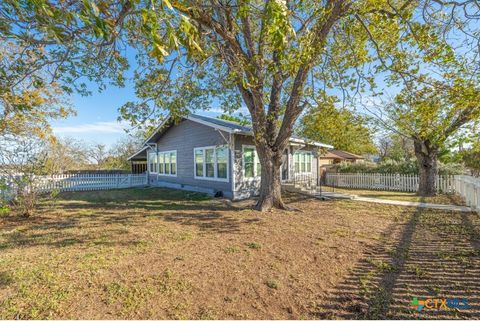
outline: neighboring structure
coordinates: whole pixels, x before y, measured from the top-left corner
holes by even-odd
[[[321,166],[335,164],[343,162],[349,162],[354,163],[358,162],[362,162],[366,159],[364,157],[351,153],[345,151],[337,150],[329,150],[324,154],[319,156],[319,162]]]
[[[219,119],[196,115],[189,115],[176,122],[169,116],[144,143],[144,147],[128,159],[134,164],[138,162],[147,162],[147,169],[149,173],[149,184],[153,186],[159,186],[203,192],[213,195],[221,195],[233,199],[240,199],[249,197],[257,194],[260,183],[260,176],[261,168],[252,137],[253,133],[250,127]],[[318,166],[318,155],[334,147],[329,145],[311,141],[307,141],[298,137],[291,137],[290,144],[284,154],[284,160],[281,171],[283,181],[291,180],[296,174],[317,176]]]

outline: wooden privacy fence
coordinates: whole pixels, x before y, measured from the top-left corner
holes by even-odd
[[[148,177],[146,173],[144,174],[69,174],[59,175],[37,176],[33,176],[33,185],[36,190],[41,193],[50,192],[55,190],[62,191],[84,191],[138,187],[148,185]],[[8,199],[13,197],[15,194],[15,181],[21,177],[0,177],[5,183],[7,188],[0,192],[0,198]]]
[[[354,173],[326,173],[325,185],[336,187],[353,188],[379,190],[411,192],[416,192],[418,188],[419,179],[418,175],[396,174]],[[454,191],[453,185],[454,177],[452,176],[438,176],[436,183],[437,191],[445,193],[453,193]]]

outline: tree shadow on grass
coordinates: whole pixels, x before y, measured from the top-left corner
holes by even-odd
[[[28,219],[13,217],[3,220],[2,225],[6,233],[1,233],[0,237],[3,241],[0,248],[5,249],[19,247],[43,246],[60,247],[87,244],[110,246],[127,246],[134,245],[138,242],[133,234],[146,232],[154,225],[160,226],[164,223],[171,223],[196,227],[202,232],[217,233],[241,233],[243,225],[261,222],[260,218],[253,217],[249,218],[237,216],[233,213],[244,208],[230,206],[225,202],[208,198],[202,194],[177,191],[162,194],[163,188],[140,195],[135,191],[130,195],[126,190],[109,191],[102,197],[97,197],[98,192],[78,193],[70,193],[54,203],[45,203],[40,207],[37,215]]]
[[[379,242],[365,251],[362,260],[357,263],[342,282],[320,303],[314,316],[320,318],[367,319],[397,319],[480,318],[480,251],[478,245],[478,215],[473,213],[446,212],[423,209],[417,209],[412,213],[406,210],[404,214],[410,217],[405,224],[394,223]],[[414,297],[421,299],[434,298],[467,298],[470,308],[467,310],[448,310],[425,309],[420,312],[413,308],[411,302]]]

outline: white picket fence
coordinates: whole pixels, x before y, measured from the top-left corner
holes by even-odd
[[[393,191],[414,192],[418,191],[419,179],[419,175],[395,174],[365,173],[336,173],[332,174],[327,172],[326,177],[326,185],[337,187],[352,188]],[[453,182],[454,176],[437,176],[436,186],[438,191],[444,193],[454,193]]]
[[[455,192],[464,198],[466,205],[470,207],[480,213],[480,178],[470,176],[462,175],[458,175],[454,177],[454,188]]]
[[[137,187],[148,185],[148,174],[65,174],[63,175],[35,176],[33,182],[36,190],[41,193],[50,192],[56,190],[63,192],[64,191],[87,191],[124,188]],[[11,188],[3,191],[3,196],[0,190],[0,198],[7,199],[12,198],[15,193],[15,178],[0,177]]]
[[[356,173],[344,173],[340,174],[336,173],[326,173],[326,185],[336,187],[393,191],[414,192],[418,191],[418,185],[419,179],[418,175],[388,174]],[[436,183],[437,190],[442,193],[455,193],[464,198],[466,205],[477,211],[480,211],[480,178],[463,175],[457,175],[453,176],[438,176]]]

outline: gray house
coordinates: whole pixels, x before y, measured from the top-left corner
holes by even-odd
[[[173,118],[167,118],[145,142],[143,148],[127,159],[134,165],[146,162],[150,185],[195,191],[222,196],[232,199],[243,199],[257,194],[260,183],[260,164],[253,141],[253,133],[250,127],[219,119],[191,114],[174,123]],[[319,167],[318,158],[322,151],[333,148],[333,146],[317,142],[307,141],[298,137],[292,137],[289,146],[285,151],[285,156],[281,171],[282,180],[286,181],[291,180],[296,175],[309,176],[316,176]]]

